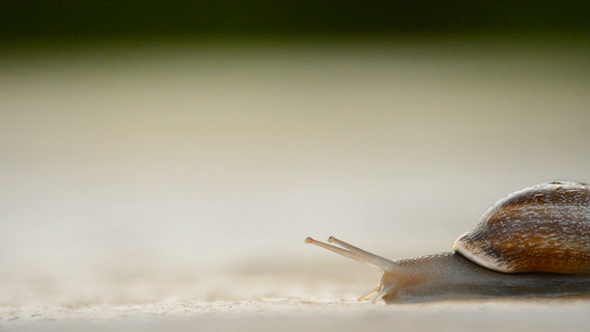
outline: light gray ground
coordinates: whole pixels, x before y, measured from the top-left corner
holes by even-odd
[[[590,325],[590,302],[586,299],[552,300],[444,302],[414,305],[379,305],[375,306],[349,301],[311,301],[291,299],[264,299],[247,301],[198,303],[159,303],[135,305],[97,306],[74,308],[39,306],[0,309],[0,329],[4,331],[214,331],[364,331],[391,330],[416,331],[500,331],[504,330],[519,331],[586,331]]]

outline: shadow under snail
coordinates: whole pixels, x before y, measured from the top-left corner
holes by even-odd
[[[381,271],[383,276],[376,288],[358,299],[362,301],[373,298],[373,305],[382,299],[386,303],[411,303],[447,299],[474,298],[504,298],[555,297],[586,294],[590,294],[590,185],[572,181],[555,181],[540,184],[512,193],[488,209],[470,231],[460,236],[453,244],[453,251],[419,257],[391,260],[383,258],[331,237],[328,241],[341,247],[334,246],[308,238],[304,242],[314,244],[366,264]]]

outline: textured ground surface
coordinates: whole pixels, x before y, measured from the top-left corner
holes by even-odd
[[[304,330],[331,331],[348,331],[394,329],[409,331],[424,331],[428,330],[445,331],[498,331],[503,330],[526,331],[586,331],[590,323],[590,301],[580,299],[554,300],[442,302],[430,304],[392,306],[359,304],[352,301],[314,301],[278,299],[264,299],[249,301],[199,303],[160,303],[136,305],[98,306],[75,308],[40,306],[0,309],[0,329],[6,331],[175,331],[300,331]]]

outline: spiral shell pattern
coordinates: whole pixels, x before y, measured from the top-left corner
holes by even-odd
[[[488,209],[472,229],[458,238],[453,245],[453,249],[469,259],[484,267],[501,272],[511,273],[526,272],[571,273],[590,273],[590,185],[578,182],[554,181],[536,185],[511,194]]]

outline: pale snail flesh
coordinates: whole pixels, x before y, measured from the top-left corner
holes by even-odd
[[[311,243],[364,263],[383,272],[382,279],[374,290],[363,296],[359,300],[373,299],[373,304],[382,299],[385,303],[411,303],[446,299],[554,297],[590,294],[590,185],[572,181],[554,181],[536,185],[516,192],[499,201],[485,212],[476,225],[468,232],[460,236],[453,245],[453,251],[419,257],[394,260],[388,260],[331,237],[328,242],[340,245],[338,247],[307,238],[305,243]]]

